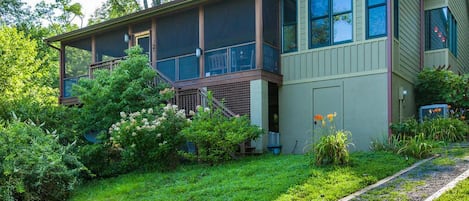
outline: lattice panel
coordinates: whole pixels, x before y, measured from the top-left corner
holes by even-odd
[[[220,85],[207,87],[207,89],[213,92],[214,97],[220,101],[224,100],[224,103],[226,107],[235,113],[241,115],[250,115],[250,81],[245,81],[243,82],[232,83]]]

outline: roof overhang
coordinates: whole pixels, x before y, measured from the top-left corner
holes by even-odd
[[[120,26],[131,23],[140,21],[146,19],[151,17],[149,16],[158,16],[163,15],[180,10],[204,3],[210,0],[176,0],[154,7],[140,11],[124,16],[117,18],[111,19],[107,21],[89,26],[59,35],[44,39],[48,43],[60,41],[68,41],[85,36],[100,32]]]

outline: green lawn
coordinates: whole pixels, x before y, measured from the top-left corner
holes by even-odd
[[[147,173],[133,173],[114,178],[94,181],[85,184],[76,190],[71,200],[91,200],[95,201],[108,200],[221,200],[283,200],[310,200],[318,198],[323,194],[327,200],[334,200],[347,195],[396,172],[408,166],[415,161],[387,153],[353,153],[352,158],[352,165],[348,167],[310,167],[306,156],[298,155],[248,157],[241,160],[211,167],[202,165],[183,166],[172,172],[162,173],[157,172]]]

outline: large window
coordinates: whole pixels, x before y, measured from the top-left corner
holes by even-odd
[[[297,0],[284,0],[283,3],[283,51],[284,53],[297,51]]]
[[[310,31],[311,33],[310,38],[311,42],[310,47],[313,48],[326,46],[348,42],[352,41],[353,33],[352,0],[310,0]]]
[[[426,29],[425,37],[426,43],[426,50],[433,50],[438,49],[447,48],[457,57],[457,23],[454,17],[451,13],[447,7],[437,9],[425,11]]]
[[[387,9],[386,0],[367,0],[367,20],[366,18],[367,24],[367,28],[366,32],[367,38],[372,38],[386,36],[387,32]]]

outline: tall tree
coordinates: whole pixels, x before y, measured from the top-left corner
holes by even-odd
[[[133,13],[138,11],[142,9],[139,4],[137,0],[108,0],[102,4],[98,9],[96,9],[94,13],[89,20],[88,24],[94,24],[102,22],[111,19],[119,17]]]
[[[34,19],[31,14],[30,9],[22,0],[0,0],[0,24],[11,26],[20,24],[27,23],[29,24],[33,22],[37,22],[38,21]]]

